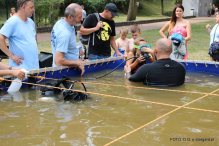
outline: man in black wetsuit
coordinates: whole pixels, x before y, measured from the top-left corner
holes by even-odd
[[[157,56],[157,61],[154,62],[150,64],[146,64],[140,67],[135,74],[131,76],[130,72],[131,70],[130,66],[129,65],[124,67],[124,68],[126,79],[129,79],[129,81],[138,82],[142,82],[147,85],[154,86],[175,86],[184,84],[185,76],[186,72],[185,68],[182,64],[170,59],[169,56],[171,54],[172,50],[172,45],[171,41],[165,38],[162,38],[157,41],[155,45],[155,49],[154,51],[156,58]]]

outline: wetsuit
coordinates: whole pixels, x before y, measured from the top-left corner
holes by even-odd
[[[129,78],[130,81],[138,82],[142,82],[142,80],[144,84],[152,86],[175,86],[184,84],[185,76],[186,72],[185,68],[182,64],[168,58],[169,59],[160,59],[157,61],[150,64],[146,64],[139,68],[136,73]]]

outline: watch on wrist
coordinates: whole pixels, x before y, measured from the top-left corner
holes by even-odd
[[[12,70],[12,66],[11,66],[7,69]]]

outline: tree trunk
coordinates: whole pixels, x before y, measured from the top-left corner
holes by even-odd
[[[161,14],[164,15],[164,11],[163,0],[161,0]]]
[[[130,0],[128,12],[127,16],[127,20],[125,21],[129,21],[136,20],[137,10],[138,9],[136,3],[137,0]]]

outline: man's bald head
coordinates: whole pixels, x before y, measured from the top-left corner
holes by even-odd
[[[65,10],[64,16],[67,18],[69,14],[70,15],[74,17],[76,17],[77,16],[76,9],[81,9],[83,8],[79,5],[75,3],[71,3],[73,4],[68,5]]]
[[[162,53],[167,54],[171,54],[172,50],[172,44],[170,40],[166,38],[162,38],[162,39],[157,40],[155,44],[155,48],[159,49],[160,53],[161,53],[164,54]]]

